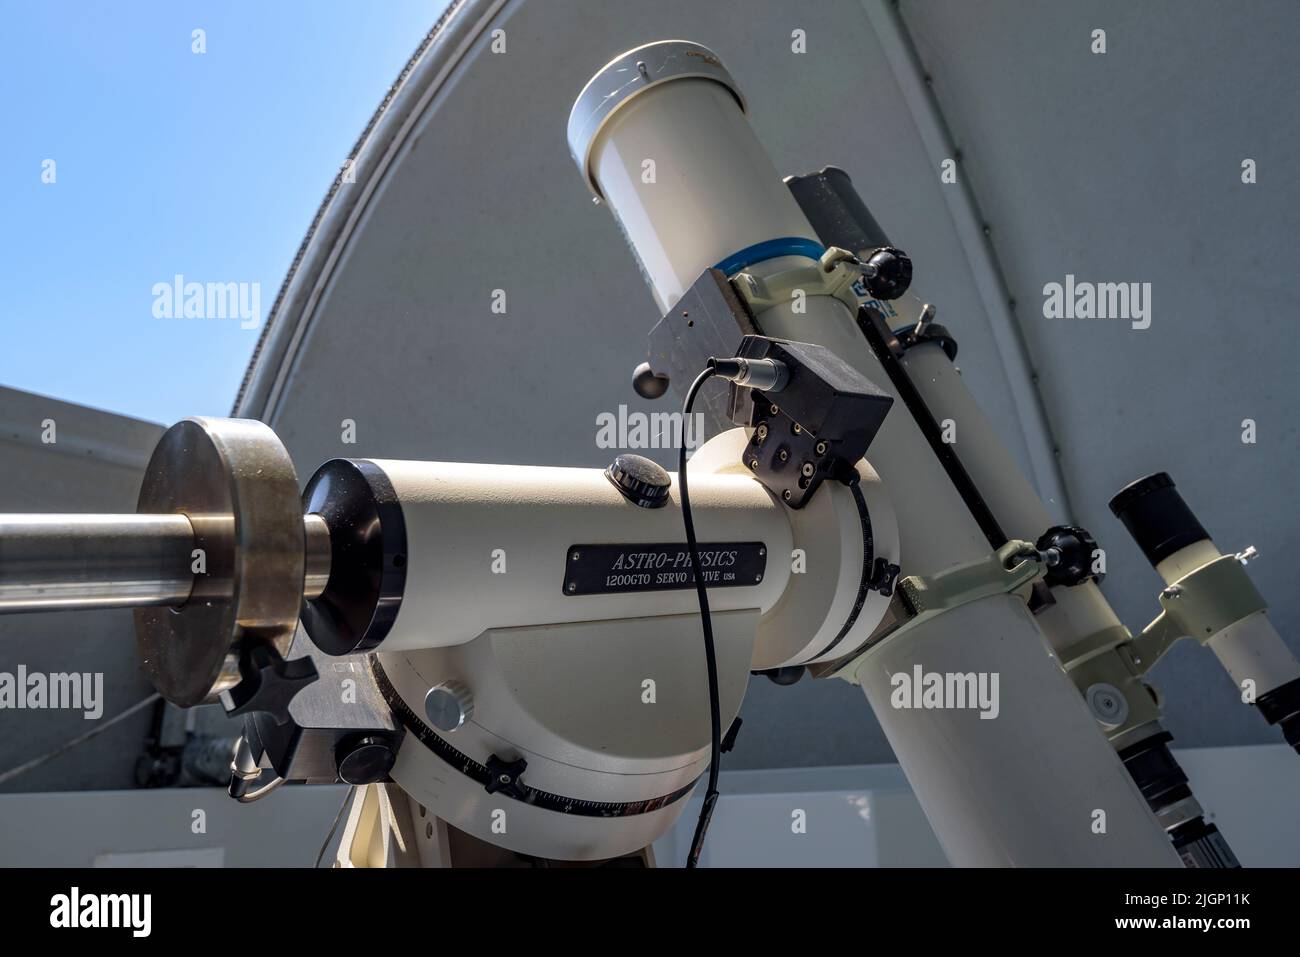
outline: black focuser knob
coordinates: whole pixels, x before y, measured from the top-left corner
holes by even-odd
[[[632,503],[645,508],[659,508],[668,502],[671,477],[665,469],[650,459],[634,454],[619,454],[604,472],[606,476]]]
[[[1048,569],[1043,580],[1050,586],[1073,586],[1089,580],[1099,583],[1104,579],[1104,573],[1092,571],[1092,567],[1098,546],[1095,540],[1085,529],[1074,526],[1054,526],[1046,531],[1037,541],[1036,548],[1047,557]]]
[[[907,291],[912,280],[913,269],[911,260],[904,252],[894,247],[887,246],[876,249],[865,262],[863,268],[864,282],[868,291],[872,297],[882,300],[894,300],[902,297]]]

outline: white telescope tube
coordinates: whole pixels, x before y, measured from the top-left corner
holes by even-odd
[[[1225,628],[1206,642],[1239,689],[1251,684],[1260,696],[1300,677],[1300,664],[1263,611],[1258,611]],[[1209,538],[1183,547],[1155,565],[1155,569],[1168,586],[1173,584],[1192,572],[1224,556]]]
[[[727,262],[729,275],[751,265],[751,272],[766,274],[809,263],[819,254],[814,231],[744,118],[742,97],[715,53],[697,44],[673,39],[639,47],[611,60],[583,89],[569,117],[570,148],[595,195],[604,197],[619,222],[661,309],[668,310],[705,269]],[[887,487],[909,489],[897,502],[905,574],[927,574],[985,557],[990,548],[912,419],[901,411],[888,415],[872,446],[872,461]],[[832,296],[808,296],[805,310],[796,314],[788,303],[765,310],[759,320],[764,335],[825,345],[878,386],[889,391],[888,377],[867,347],[846,305]],[[644,158],[655,159],[656,182],[643,183],[639,171]],[[645,64],[647,81],[636,64]]]
[[[707,268],[744,249],[776,239],[807,240],[810,253],[818,244],[811,228],[745,119],[743,100],[733,80],[711,50],[688,41],[672,40],[644,45],[615,58],[593,77],[576,100],[568,124],[569,145],[593,192],[607,202],[620,223],[661,311],[667,311]]]
[[[1019,597],[991,596],[955,608],[869,650],[854,665],[857,677],[951,863],[955,866],[1178,866],[1178,859],[1107,740],[1099,733],[1082,731],[1096,727],[1083,700],[1044,644],[1032,617]],[[933,696],[924,684],[936,680],[962,692],[963,702]]]
[[[815,235],[745,121],[735,85],[711,50],[683,41],[667,41],[634,49],[611,61],[584,89],[569,119],[569,145],[592,190],[609,202],[639,260],[659,306],[666,312],[705,269],[726,262],[728,275],[755,264],[768,273],[813,259],[796,244]],[[999,742],[985,734],[992,752],[1015,738],[1026,745],[1018,755],[985,754],[990,766],[1017,767],[1017,775],[982,775],[980,796],[950,821],[933,821],[937,831],[973,830],[982,835],[965,846],[951,840],[958,863],[992,865],[1040,861],[1177,866],[1178,860],[1155,819],[1078,696],[1048,654],[1044,639],[1018,600],[980,601],[978,609],[928,624],[923,635],[926,668],[955,674],[970,670],[972,646],[999,645],[1002,656],[1018,654],[1040,659],[1050,667],[1022,669],[1018,677],[1052,676],[1046,684],[1031,688],[1013,680],[1008,711],[1031,724]],[[887,417],[872,446],[871,460],[887,488],[907,491],[895,496],[903,573],[926,576],[986,557],[991,549],[911,417],[897,411]],[[757,317],[764,335],[824,345],[884,389],[890,381],[860,333],[847,306],[831,296],[811,296],[797,315],[788,303],[771,306]],[[1024,795],[1099,794],[1094,782],[1102,782],[1107,816],[1131,842],[1089,841],[1088,823],[1047,812],[1018,819],[998,809]],[[945,734],[890,734],[901,763],[909,773],[944,761]],[[956,813],[943,789],[962,789],[950,773],[917,773],[911,782],[928,814]],[[1033,734],[1035,698],[1055,699],[1050,736]],[[1072,759],[1041,773],[1041,751],[1055,748]],[[878,695],[868,688],[868,698],[888,731],[893,723]],[[901,635],[890,650],[900,663],[908,658],[912,639]],[[961,632],[967,616],[980,634]],[[1032,643],[1011,642],[1014,634]]]
[[[1005,535],[1033,541],[1057,522],[1007,451],[1006,447],[963,381],[962,376],[937,342],[922,343],[908,349],[901,362],[936,420],[951,419],[956,425],[955,452]],[[1054,650],[1060,653],[1079,640],[1120,626],[1120,621],[1098,587],[1089,580],[1074,586],[1053,589],[1054,604],[1044,608],[1035,618]]]

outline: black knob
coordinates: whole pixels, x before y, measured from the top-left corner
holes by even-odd
[[[491,754],[485,766],[489,776],[484,789],[490,794],[501,792],[520,800],[527,799],[528,790],[520,779],[527,766],[527,762],[523,757],[511,762]]]
[[[911,260],[904,252],[896,248],[886,246],[878,249],[867,259],[864,271],[864,280],[867,289],[874,298],[882,300],[895,300],[903,296],[911,285],[913,269]]]
[[[387,778],[396,761],[396,753],[389,739],[375,735],[354,736],[343,738],[336,747],[335,754],[339,778],[345,783],[355,785],[379,783]]]
[[[619,454],[605,471],[606,476],[632,503],[645,508],[657,508],[667,504],[671,482],[670,474],[662,467],[648,458],[633,454]]]
[[[289,704],[297,693],[318,679],[318,673],[310,656],[285,661],[271,645],[253,644],[242,651],[239,665],[241,680],[232,687],[221,692],[219,698],[227,715],[232,717],[257,712],[264,712],[272,716],[278,726],[290,721]]]
[[[789,686],[798,682],[803,677],[806,667],[799,665],[774,668],[751,673],[764,676],[779,686]]]
[[[1104,573],[1092,571],[1093,560],[1098,548],[1096,541],[1085,529],[1075,526],[1052,526],[1037,540],[1036,547],[1041,552],[1056,550],[1056,562],[1048,568],[1043,580],[1050,586],[1074,586],[1090,579],[1099,584],[1104,578]]]
[[[632,383],[634,390],[642,398],[651,400],[660,398],[664,395],[668,388],[670,381],[668,376],[655,373],[648,362],[643,362],[634,369]]]

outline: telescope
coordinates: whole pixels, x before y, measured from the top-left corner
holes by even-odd
[[[1179,639],[1207,645],[1244,698],[1300,750],[1300,666],[1279,637],[1246,570],[1252,549],[1220,551],[1165,472],[1137,479],[1110,501],[1118,524],[1101,530],[1057,523],[961,380],[957,336],[913,287],[913,260],[890,241],[842,168],[781,177],[750,126],[745,98],[715,52],[694,42],[664,39],[619,54],[581,89],[568,120],[568,144],[589,193],[616,217],[662,317],[629,355],[634,390],[676,412],[702,415],[709,438],[672,472],[639,455],[619,454],[603,469],[334,458],[304,483],[275,432],[256,420],[192,418],[169,428],[151,456],[134,515],[0,515],[0,612],[133,607],[139,663],[162,696],[181,708],[214,702],[244,722],[229,785],[235,800],[261,800],[286,782],[354,785],[336,861],[341,866],[497,866],[515,861],[652,866],[651,844],[675,824],[697,789],[706,799],[688,864],[697,861],[717,795],[717,773],[750,680],[840,679],[861,687],[949,860],[956,866],[1237,867],[1229,842],[1205,816],[1172,754],[1149,669]],[[1098,587],[1106,572],[1100,544],[1124,525],[1162,580],[1154,621],[1134,633],[1120,621]]]

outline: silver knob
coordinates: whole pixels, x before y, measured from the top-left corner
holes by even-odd
[[[473,699],[468,687],[459,681],[449,680],[434,686],[427,693],[424,701],[426,714],[433,727],[444,732],[453,732],[470,719],[473,713]]]

